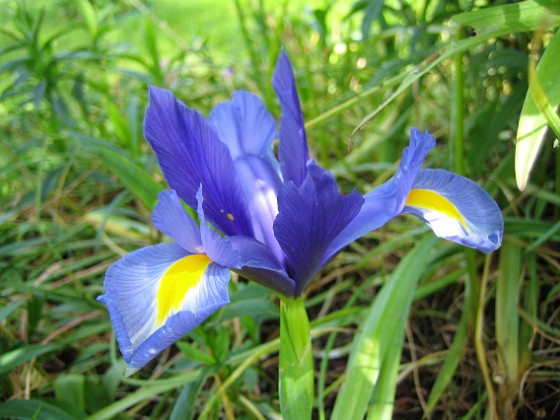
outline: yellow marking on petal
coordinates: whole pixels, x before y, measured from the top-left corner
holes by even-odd
[[[234,214],[228,213],[226,215],[227,219],[231,221],[235,220],[234,216],[232,215]]]
[[[172,311],[177,312],[189,289],[196,287],[206,269],[211,262],[210,258],[204,254],[194,254],[182,258],[171,265],[164,274],[161,280],[156,298],[157,304],[157,325],[161,326]]]
[[[424,208],[442,213],[460,222],[466,230],[468,230],[465,222],[461,214],[455,205],[445,197],[431,190],[423,189],[412,189],[410,192],[406,202],[408,206]]]

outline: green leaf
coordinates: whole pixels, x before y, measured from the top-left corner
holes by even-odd
[[[510,33],[533,31],[543,29],[541,30],[552,28],[560,24],[560,3],[556,0],[530,0],[517,3],[485,8],[478,10],[459,14],[452,17],[452,20],[460,24],[474,28],[477,34],[491,34],[494,36],[499,36]]]
[[[58,376],[54,382],[54,387],[56,398],[59,400],[64,401],[78,408],[83,411],[85,410],[85,378],[83,375],[73,374],[64,375]]]
[[[398,376],[398,370],[400,363],[402,350],[402,346],[405,332],[403,327],[403,329],[395,333],[386,344],[388,348],[396,349],[393,351],[389,351],[383,361],[378,380],[373,392],[370,405],[368,409],[368,413],[367,420],[380,420],[384,419],[391,420],[393,417],[393,407]]]
[[[98,31],[98,27],[96,14],[94,9],[88,0],[79,0],[79,9],[82,16],[87,26],[92,38],[96,38]]]
[[[184,354],[188,360],[197,361],[203,364],[211,366],[217,363],[216,359],[210,354],[197,348],[194,344],[193,344],[180,341],[176,343],[179,348]]]
[[[87,151],[99,157],[112,172],[121,180],[124,185],[132,191],[150,211],[157,201],[157,193],[162,190],[162,186],[152,178],[150,174],[136,163],[129,152],[121,148],[102,139],[86,136],[77,132],[70,132],[69,134],[80,142],[85,147]]]
[[[376,297],[360,327],[360,331],[354,341],[349,361],[346,370],[346,376],[337,398],[332,416],[333,419],[364,418],[373,391],[378,381],[383,364],[387,361],[386,356],[389,350],[393,351],[397,346],[393,341],[395,335],[403,336],[404,328],[411,303],[413,299],[417,281],[426,269],[428,260],[435,238],[430,236],[423,239],[398,265],[395,271]],[[391,378],[384,378],[381,380],[391,382]],[[402,338],[398,344],[399,351],[402,344]]]
[[[3,375],[9,372],[18,366],[34,358],[56,350],[60,347],[58,345],[50,344],[45,345],[41,344],[36,344],[34,345],[30,345],[24,346],[0,355],[0,375]]]
[[[286,298],[281,301],[280,349],[279,360],[279,389],[281,410],[283,418],[290,420],[302,420],[311,419],[313,405],[314,383],[314,374],[309,322],[303,298],[297,299]]]
[[[521,246],[505,240],[500,251],[500,260],[499,277],[496,283],[496,293],[495,316],[496,342],[498,349],[498,355],[499,369],[506,388],[513,390],[517,388],[519,361],[518,355],[519,329],[519,312],[518,314],[520,284],[521,278],[522,250]]]
[[[155,397],[161,394],[178,388],[199,378],[200,370],[191,370],[181,374],[181,375],[162,380],[146,381],[137,381],[130,379],[127,381],[134,384],[136,383],[143,384],[144,386],[98,411],[89,417],[89,420],[95,420],[110,419],[118,415],[128,408],[137,404]]]
[[[212,371],[208,369],[201,371],[199,377],[192,382],[185,385],[179,394],[179,395],[175,401],[171,415],[170,420],[188,420],[194,417],[196,405],[196,399],[208,377]]]
[[[111,170],[123,183],[127,187],[132,191],[150,211],[157,201],[157,194],[162,189],[161,185],[154,180],[148,172],[133,162],[126,152],[118,153],[108,148],[100,149],[97,150],[97,154]]]
[[[58,407],[42,401],[32,399],[30,400],[13,400],[0,403],[0,418],[30,419],[39,420],[50,420],[54,419],[61,420],[74,420],[77,418]]]
[[[16,310],[25,303],[25,300],[20,300],[11,303],[0,309],[0,322],[7,318],[10,314]]]
[[[515,171],[517,186],[522,191],[526,188],[531,172],[543,143],[547,129],[547,112],[549,113],[548,120],[558,118],[554,111],[560,103],[560,85],[557,81],[560,73],[560,62],[558,58],[560,54],[560,31],[558,31],[550,42],[542,56],[530,81],[530,88],[524,103],[519,121],[515,154]],[[545,109],[544,114],[539,108],[539,102]],[[553,118],[550,113],[554,114]]]

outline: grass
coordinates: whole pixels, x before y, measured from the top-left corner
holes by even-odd
[[[334,170],[343,191],[367,191],[391,177],[411,126],[429,130],[439,141],[424,166],[450,168],[480,182],[499,203],[505,219],[504,248],[488,256],[436,239],[409,295],[394,295],[406,325],[403,345],[372,318],[372,333],[395,339],[394,349],[371,399],[364,402],[370,419],[389,410],[395,418],[533,418],[558,416],[559,271],[558,150],[553,148],[554,135],[544,129],[537,140],[544,143],[523,192],[516,185],[516,140],[531,115],[545,115],[538,108],[525,105],[530,83],[558,86],[559,63],[544,57],[549,46],[556,49],[560,11],[554,2],[524,2],[521,7],[500,2],[430,1],[387,0],[379,11],[366,2],[271,2],[252,0],[225,2],[58,1],[43,7],[37,2],[1,1],[0,7],[0,417],[70,418],[197,417],[203,412],[213,417],[278,418],[279,414],[278,371],[280,304],[268,290],[238,278],[231,283],[231,303],[131,378],[122,377],[124,369],[105,307],[97,302],[106,269],[123,254],[163,240],[151,224],[150,214],[157,192],[166,187],[154,156],[141,135],[148,83],[171,88],[184,102],[206,115],[217,102],[228,98],[235,89],[247,89],[258,93],[278,117],[279,108],[269,82],[273,66],[282,45],[292,58],[313,156],[324,166]],[[351,349],[363,343],[353,339],[371,313],[380,289],[419,242],[432,235],[415,219],[401,217],[347,247],[312,284],[306,305],[311,323],[316,385],[314,412],[319,419],[336,414],[335,395],[346,392],[343,383]],[[555,110],[559,104],[552,87],[547,100]],[[455,34],[458,23],[467,27],[461,36]],[[541,55],[532,78],[529,69]],[[549,19],[538,19],[543,6]]]

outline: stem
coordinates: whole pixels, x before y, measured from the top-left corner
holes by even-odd
[[[314,391],[314,374],[309,322],[303,298],[294,299],[286,298],[281,301],[281,311],[279,369],[279,389],[281,409],[283,418],[289,420],[302,420],[311,419]]]
[[[484,315],[484,310],[486,295],[487,285],[489,274],[491,255],[486,257],[486,258],[481,285],[479,291],[479,297],[477,311],[475,330],[475,348],[481,371],[484,381],[488,397],[490,415],[490,419],[493,420],[497,419],[496,400],[493,385],[488,367],[486,356],[486,352],[483,341]]]
[[[453,155],[454,171],[463,176],[465,172],[464,163],[464,85],[463,52],[458,52],[454,58],[455,75],[454,84],[454,100],[453,104],[454,108],[453,117],[454,121],[453,122],[454,131],[452,136],[453,146]],[[463,29],[458,29],[456,36],[457,41],[460,41],[463,37]]]

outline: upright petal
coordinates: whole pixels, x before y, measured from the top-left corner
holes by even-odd
[[[172,93],[164,89],[150,87],[150,103],[145,115],[144,126],[145,137],[155,151],[163,173],[168,183],[189,206],[196,208],[196,193],[200,184],[204,184],[205,198],[205,211],[209,220],[224,233],[230,235],[241,234],[251,236],[253,232],[248,210],[230,153],[226,145],[221,143],[213,127],[197,112],[188,108],[174,97]]]
[[[193,219],[187,214],[174,190],[168,190],[158,193],[159,200],[153,210],[152,219],[154,226],[161,232],[172,238],[182,247],[191,253],[202,253],[203,251],[199,228]]]
[[[325,261],[325,253],[333,241],[340,233],[358,214],[364,201],[357,191],[345,196],[339,193],[334,176],[311,161],[308,165],[308,175],[299,188],[293,183],[286,183],[278,198],[279,208],[279,214],[274,224],[274,229],[276,237],[287,257],[288,273],[297,281],[297,295],[302,293]]]
[[[390,180],[364,195],[365,202],[359,213],[334,240],[325,254],[326,258],[331,258],[345,246],[369,232],[382,226],[397,215],[401,213],[413,183],[427,154],[435,145],[435,139],[427,132],[422,133],[413,128],[411,132],[410,144],[404,151],[396,173]]]
[[[272,83],[280,102],[282,108],[282,112],[280,120],[280,128],[278,152],[283,176],[285,182],[292,181],[298,187],[302,184],[306,175],[306,165],[309,157],[303,117],[297,92],[292,67],[288,57],[283,50],[277,62],[276,68],[273,76]]]
[[[174,243],[167,243],[144,248],[125,256],[108,270],[104,284],[105,295],[97,298],[107,306],[115,331],[120,350],[128,365],[127,373],[131,374],[141,368],[166,348],[197,326],[213,312],[229,302],[228,290],[229,270],[213,263],[205,254],[190,254]]]
[[[222,142],[226,144],[232,156],[239,180],[244,193],[250,215],[255,239],[265,243],[280,259],[283,255],[275,238],[272,227],[275,218],[278,212],[277,203],[277,196],[282,183],[279,166],[273,152],[273,142],[276,137],[276,122],[264,105],[259,97],[247,92],[240,91],[234,93],[232,101],[218,104],[211,113],[209,120],[214,126]]]
[[[235,163],[245,195],[251,217],[254,235],[254,238],[263,243],[273,252],[280,261],[285,257],[274,235],[273,228],[273,223],[278,213],[278,208],[277,197],[281,187],[282,183],[278,174],[273,167],[264,160],[255,156],[245,156],[237,159]]]
[[[232,100],[218,104],[210,114],[209,121],[213,125],[221,140],[228,148],[234,161],[238,158],[245,155],[251,155],[274,160],[273,149],[273,142],[276,137],[277,124],[274,118],[267,109],[259,97],[251,93],[243,91],[238,91],[233,94]]]
[[[434,231],[437,236],[474,248],[486,253],[491,252],[498,248],[501,244],[503,232],[503,221],[500,210],[494,200],[481,188],[474,182],[468,179],[441,169],[425,169],[420,171],[415,180],[406,202],[403,212],[413,214],[424,220]]]

